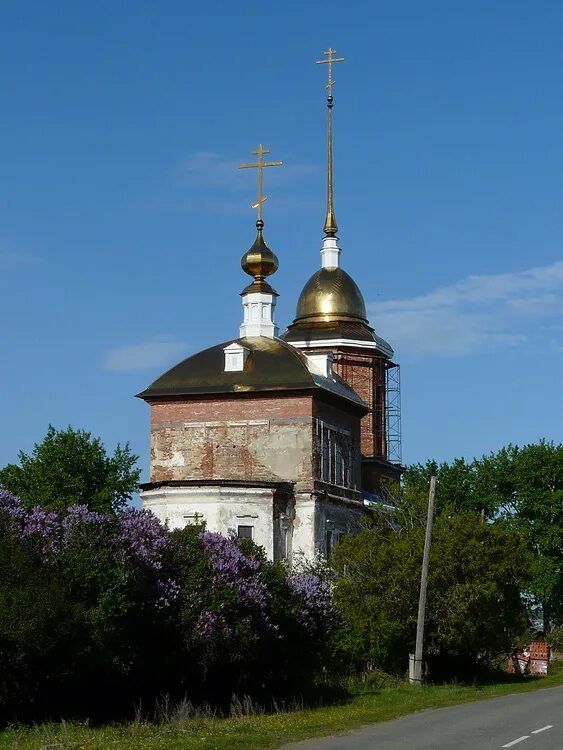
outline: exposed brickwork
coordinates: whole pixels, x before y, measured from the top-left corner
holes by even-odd
[[[156,402],[151,405],[151,481],[214,479],[269,481],[294,481],[298,489],[313,487],[312,443],[313,439],[313,396],[289,395],[283,397],[273,396],[206,398],[167,402]]]
[[[328,402],[318,395],[260,395],[253,396],[225,396],[214,398],[188,398],[181,400],[151,403],[151,482],[218,479],[295,482],[295,491],[315,491],[315,481],[320,478],[320,459],[316,427],[318,419],[349,432],[352,445],[358,448],[358,462],[355,473],[356,485],[360,483],[359,449],[360,443],[360,419],[357,413]]]
[[[311,395],[295,396],[288,394],[284,396],[267,395],[236,397],[223,396],[216,398],[187,399],[175,401],[154,402],[151,406],[151,424],[170,422],[207,422],[217,420],[228,420],[265,419],[283,417],[288,418],[307,415],[312,417],[312,405],[313,399]]]
[[[387,454],[385,427],[385,392],[386,358],[379,353],[360,349],[338,349],[334,350],[334,370],[339,375],[360,395],[370,408],[370,412],[361,421],[361,451],[364,456],[370,457],[374,456],[386,458]]]

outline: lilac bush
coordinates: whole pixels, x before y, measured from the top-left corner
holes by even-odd
[[[21,503],[20,499],[0,487],[0,512],[12,529],[21,533],[26,516],[26,512]]]
[[[232,588],[244,605],[264,610],[270,599],[270,594],[266,585],[260,576],[260,564],[258,560],[244,554],[239,547],[235,538],[231,537],[227,538],[215,532],[202,531],[200,535],[204,550],[213,570],[215,580]]]
[[[83,505],[73,505],[64,510],[46,510],[38,506],[28,510],[23,507],[20,500],[7,491],[0,489],[0,512],[7,520],[11,528],[25,547],[37,554],[43,564],[50,565],[55,564],[71,551],[79,549],[83,552],[103,548],[119,563],[132,568],[139,566],[151,571],[159,571],[162,566],[162,556],[170,540],[170,534],[150,511],[130,508],[116,516],[94,511]],[[178,593],[178,585],[170,579],[162,580],[155,580],[160,592],[159,601],[161,606],[171,602]]]
[[[64,616],[45,621],[46,661],[53,648],[52,662],[38,664],[35,674],[60,675],[60,679],[99,680],[101,686],[113,674],[117,683],[129,674],[132,684],[158,685],[159,690],[209,691],[203,697],[246,690],[263,690],[265,685],[301,684],[314,668],[334,622],[331,584],[313,571],[293,570],[281,563],[267,561],[262,550],[249,540],[228,537],[193,526],[170,532],[150,511],[129,509],[114,515],[93,511],[82,505],[71,505],[65,509],[24,508],[17,498],[0,488],[0,531],[21,553],[39,580],[56,583]],[[2,625],[0,608],[0,639],[15,629],[13,624]],[[11,663],[3,664],[0,649],[0,669],[11,670]],[[53,683],[46,678],[45,689],[51,691]],[[47,593],[45,618],[49,611]]]
[[[154,570],[160,570],[162,566],[162,554],[169,543],[170,537],[168,530],[162,525],[153,513],[147,510],[137,510],[129,508],[120,514],[120,527],[118,535],[122,553],[130,560],[143,564]]]
[[[63,537],[61,521],[59,515],[50,511],[46,511],[39,507],[35,507],[28,511],[24,518],[21,533],[22,539],[30,542],[32,546],[35,546],[42,561],[47,564],[54,562],[58,553],[60,553],[63,541]]]
[[[209,640],[221,634],[224,635],[227,629],[227,626],[224,618],[209,610],[205,609],[199,613],[195,626],[195,630],[198,636],[205,640]]]
[[[296,614],[304,626],[310,629],[321,627],[329,628],[334,622],[336,617],[333,600],[332,589],[330,583],[314,573],[308,572],[301,572],[289,577],[290,584],[299,599],[299,605]]]
[[[123,565],[143,568],[156,573],[161,572],[164,555],[170,544],[171,534],[150,511],[130,508],[115,516],[93,511],[82,505],[72,505],[66,511],[35,508],[27,511],[16,496],[0,488],[0,511],[23,544],[38,555],[44,565],[54,564],[71,549],[79,547],[83,550],[105,546],[110,554]],[[272,595],[263,573],[273,564],[244,553],[237,539],[201,529],[198,534],[205,558],[212,573],[210,585],[222,587],[231,592],[236,602],[246,614],[252,613],[263,625],[275,632],[280,629],[272,620],[270,609]],[[334,611],[331,585],[323,576],[311,571],[300,569],[296,572],[286,571],[286,582],[294,596],[294,615],[304,628],[313,630],[329,627],[334,618]],[[156,579],[158,594],[156,600],[159,607],[167,607],[180,596],[181,584],[168,576]],[[203,638],[215,633],[223,620],[206,607],[203,596],[196,631]]]

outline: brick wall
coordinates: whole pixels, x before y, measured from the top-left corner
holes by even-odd
[[[151,405],[151,481],[227,479],[251,481],[294,481],[296,491],[313,491],[315,479],[320,479],[320,460],[316,428],[317,418],[332,426],[340,427],[350,433],[352,444],[360,448],[360,419],[358,415],[325,400],[317,395],[288,395],[225,396],[214,398],[192,398],[176,401],[156,402]],[[360,483],[359,460],[356,469],[356,484]]]
[[[153,403],[151,407],[151,481],[213,479],[223,479],[265,481],[294,481],[297,489],[313,486],[312,447],[313,423],[313,396],[282,396],[224,397]]]
[[[334,369],[362,398],[370,408],[370,412],[361,421],[361,450],[363,455],[387,458],[385,424],[385,358],[374,352],[340,350],[335,350]]]

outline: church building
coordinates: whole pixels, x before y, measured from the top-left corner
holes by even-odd
[[[370,327],[362,293],[352,278],[341,267],[333,198],[332,161],[332,64],[340,61],[331,48],[322,62],[328,63],[328,132],[327,209],[321,252],[321,268],[307,281],[298,300],[295,320],[281,336],[273,315],[278,294],[267,280],[276,272],[279,261],[263,237],[262,169],[282,163],[263,161],[268,151],[259,146],[257,164],[241,166],[258,170],[257,233],[252,247],[242,256],[241,267],[253,280],[242,292],[243,319],[238,336],[199,352],[174,366],[137,396],[150,405],[151,419],[150,481],[140,486],[142,503],[172,528],[203,521],[209,530],[251,538],[265,549],[269,559],[290,559],[298,553],[312,559],[316,554],[328,555],[343,535],[357,532],[370,505],[381,498],[383,480],[400,478],[400,403],[398,365],[393,362],[393,349]]]

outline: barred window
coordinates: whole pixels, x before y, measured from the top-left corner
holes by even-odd
[[[349,435],[336,429],[323,425],[316,430],[320,441],[320,470],[318,476],[325,482],[339,486],[352,487],[354,476],[353,466],[354,460],[354,452]]]

